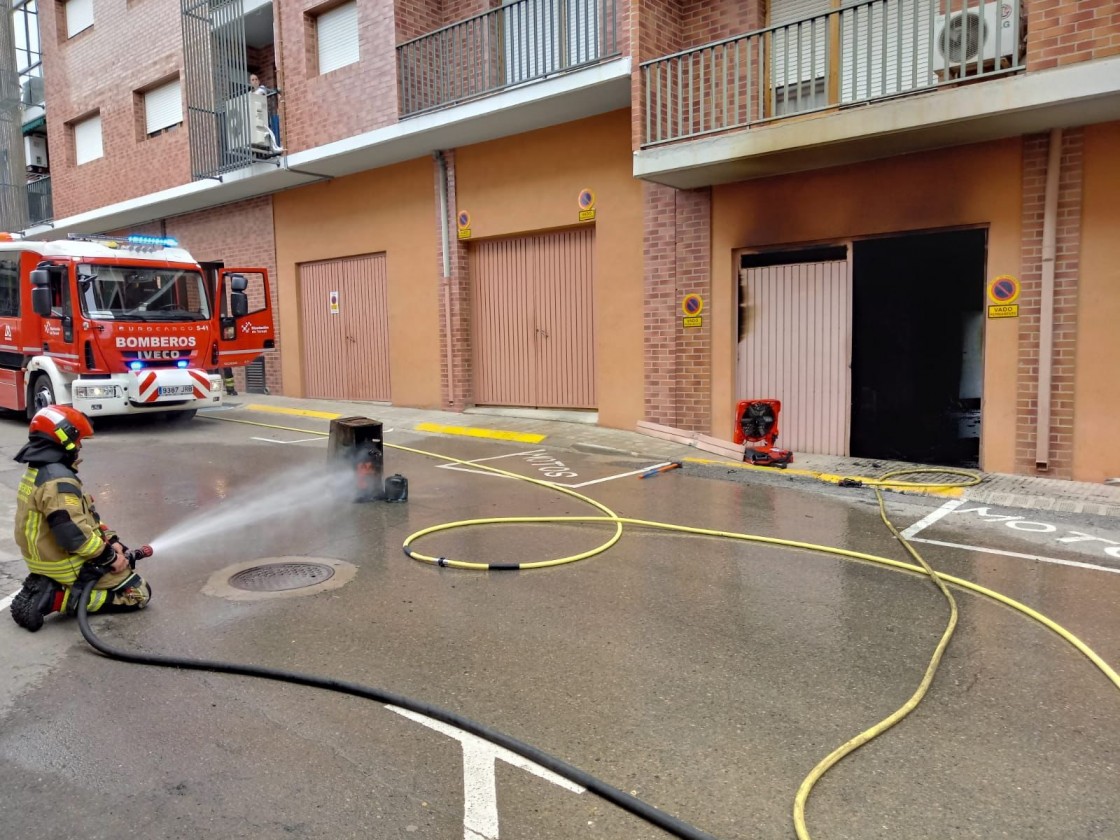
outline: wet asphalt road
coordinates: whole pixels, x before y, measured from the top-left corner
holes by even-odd
[[[470,572],[421,564],[400,551],[408,534],[442,522],[483,517],[597,515],[588,505],[542,488],[450,467],[446,462],[387,448],[385,470],[409,477],[407,504],[353,504],[321,484],[326,447],[321,437],[202,418],[187,425],[126,421],[100,424],[81,468],[101,512],[130,545],[153,541],[159,552],[140,567],[156,589],[152,607],[139,615],[93,617],[95,632],[120,648],[269,666],[356,682],[446,709],[528,743],[718,838],[791,838],[793,794],[819,758],[900,706],[913,692],[946,621],[946,603],[925,578],[830,555],[632,528],[608,552],[578,563],[522,572]],[[661,838],[672,836],[588,792],[576,791],[371,701],[289,684],[110,661],[91,651],[71,621],[54,617],[35,635],[2,618],[0,632],[0,837],[189,838]],[[1050,631],[1006,607],[960,592],[961,623],[927,699],[907,720],[835,767],[813,791],[808,826],[817,840],[1120,837],[1120,692],[1086,659]],[[869,497],[822,492],[779,481],[720,481],[685,468],[647,481],[629,476],[580,488],[623,516],[827,544],[905,560]],[[1020,599],[1078,635],[1114,668],[1120,661],[1120,574],[925,545],[919,547],[935,567]],[[457,529],[416,543],[422,553],[484,563],[543,561],[592,549],[614,533],[608,525],[554,524]],[[221,586],[234,569],[281,558],[353,566],[352,580],[315,594],[236,601]],[[523,445],[392,431],[385,440],[467,460],[508,456],[488,462],[540,478],[541,466],[516,455]],[[0,418],[0,513],[9,519],[20,468],[10,461],[27,427]],[[939,522],[939,537],[1029,549],[1032,534],[980,529],[971,517]],[[581,483],[641,468],[639,459],[555,452]],[[905,528],[941,503],[894,495],[890,514]],[[22,573],[8,536],[0,544],[0,596],[10,593]],[[1047,552],[1083,562],[1089,549],[1080,544],[1047,545]],[[326,431],[327,422],[301,418],[290,425]]]

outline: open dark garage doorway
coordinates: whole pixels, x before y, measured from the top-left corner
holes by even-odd
[[[986,229],[973,229],[876,238],[853,243],[853,309],[851,455],[939,465],[978,467],[979,456],[986,251]]]

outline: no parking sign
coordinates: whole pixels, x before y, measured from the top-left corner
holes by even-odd
[[[988,318],[999,318],[1018,317],[1019,307],[1015,302],[1020,297],[1021,289],[1019,280],[1011,275],[999,275],[988,284],[988,295],[993,304],[988,306]]]
[[[682,311],[684,315],[682,321],[684,327],[698,327],[702,326],[702,318],[700,314],[703,309],[703,300],[698,294],[689,294],[684,296],[682,303]]]

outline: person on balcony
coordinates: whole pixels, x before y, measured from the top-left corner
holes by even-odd
[[[284,149],[279,143],[278,137],[279,131],[279,117],[271,112],[271,107],[268,119],[269,125],[267,130],[270,144],[268,151],[273,155],[283,154]],[[270,98],[277,95],[280,91],[266,87],[255,72],[249,74],[249,92],[260,94]]]

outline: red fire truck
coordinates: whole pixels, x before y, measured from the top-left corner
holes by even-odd
[[[31,241],[0,233],[0,407],[31,413],[48,404],[70,404],[90,416],[156,413],[187,420],[200,408],[220,406],[223,396],[220,368],[243,366],[274,345],[274,327],[266,268],[225,268],[219,263],[199,263],[172,239],[145,235],[113,236],[72,234],[66,241]]]

